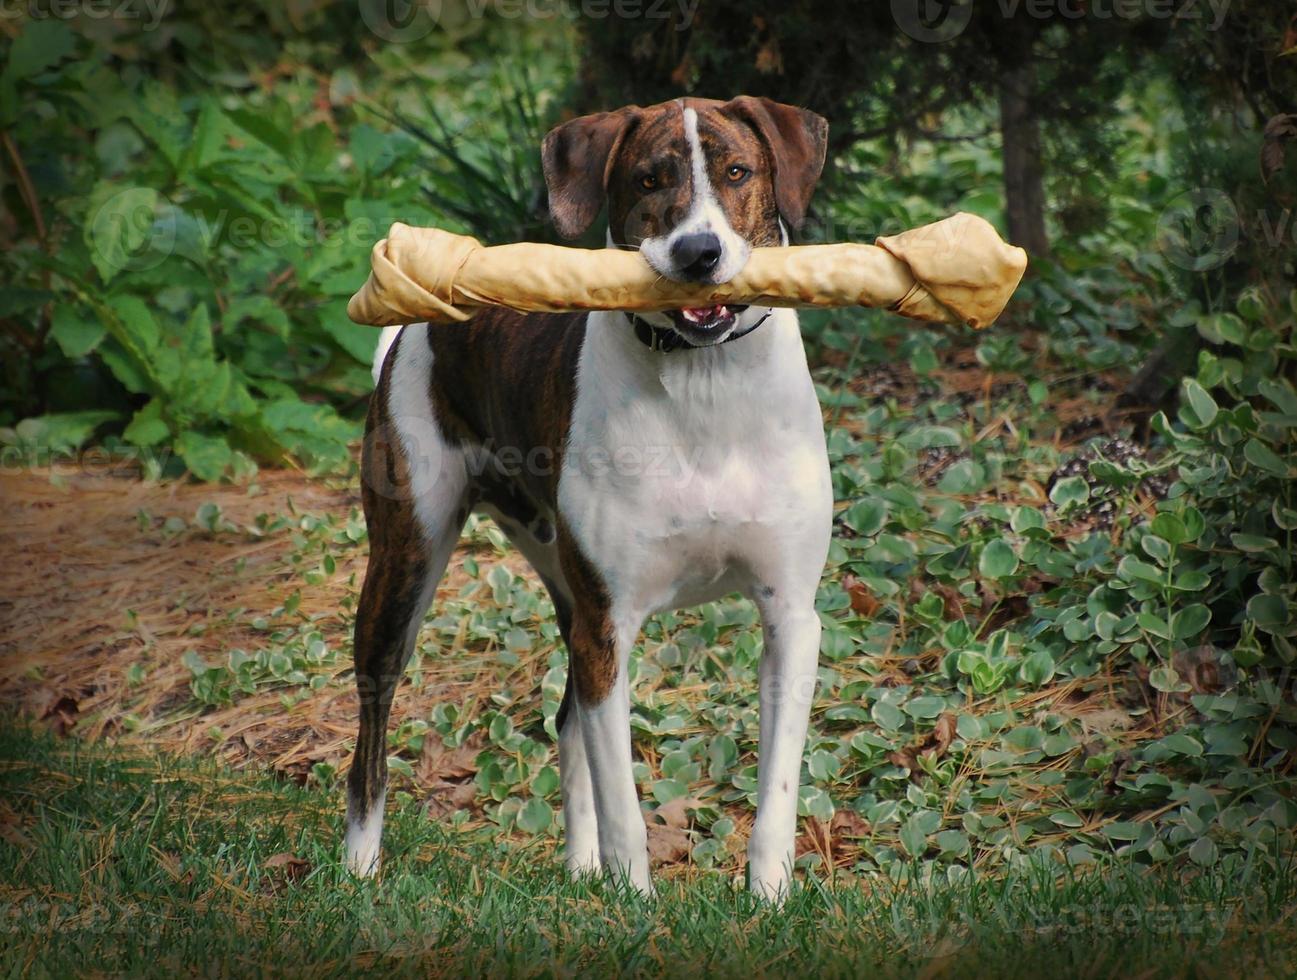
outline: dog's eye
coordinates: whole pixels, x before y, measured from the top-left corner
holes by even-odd
[[[736,164],[730,166],[726,172],[728,180],[733,183],[737,183],[747,176],[750,172],[747,168]]]
[[[650,174],[640,178],[640,184],[643,189],[648,190],[652,190],[656,188],[658,184],[656,176]]]

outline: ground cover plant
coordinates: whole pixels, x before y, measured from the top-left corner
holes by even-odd
[[[554,722],[567,664],[546,593],[490,521],[472,519],[398,693],[389,743],[393,816],[383,881],[355,885],[337,870],[341,788],[356,727],[349,632],[368,545],[354,467],[374,332],[345,323],[340,306],[364,277],[369,246],[390,220],[437,223],[493,241],[546,237],[536,141],[549,123],[590,97],[568,62],[583,41],[568,23],[468,17],[398,43],[373,32],[340,43],[335,6],[303,4],[290,19],[217,6],[176,16],[171,34],[98,38],[80,22],[30,21],[7,34],[0,89],[5,288],[0,298],[6,381],[0,400],[0,694],[4,707],[1,881],[7,970],[191,969],[209,947],[218,961],[343,972],[380,963],[421,971],[663,971],[704,960],[721,972],[1008,972],[1291,972],[1297,604],[1293,578],[1296,291],[1286,221],[1295,199],[1281,125],[1240,136],[1228,111],[1202,117],[1175,68],[1150,61],[1123,89],[1104,125],[1102,172],[1078,166],[1048,182],[1052,241],[1000,324],[983,334],[905,324],[876,310],[804,313],[802,323],[824,412],[837,503],[834,544],[816,604],[826,629],[800,793],[799,890],[783,915],[751,905],[738,887],[754,809],[758,632],[753,606],[738,599],[653,618],[632,658],[635,767],[663,895],[655,906],[562,878]],[[947,106],[938,133],[866,135],[843,143],[812,217],[811,239],[866,240],[964,209],[1004,224],[1004,172],[992,104]],[[212,30],[222,15],[246,29]]]

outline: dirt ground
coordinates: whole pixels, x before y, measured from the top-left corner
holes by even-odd
[[[293,549],[289,535],[211,534],[194,525],[195,512],[204,504],[217,503],[226,519],[240,526],[253,524],[259,514],[335,514],[342,520],[359,502],[359,492],[285,470],[261,472],[251,493],[247,487],[142,481],[132,475],[101,475],[68,467],[0,474],[0,706],[86,739],[108,738],[185,754],[215,754],[232,765],[258,763],[299,778],[318,760],[345,768],[347,749],[355,734],[355,696],[350,683],[336,684],[289,707],[274,690],[243,696],[233,706],[206,711],[191,697],[184,654],[192,649],[215,663],[232,647],[256,648],[265,638],[254,633],[249,621],[301,590],[301,607],[332,648],[349,649],[349,625],[343,600],[363,579],[365,548],[353,548],[339,556],[337,573],[316,584],[307,584],[288,561]],[[421,694],[402,684],[395,709],[397,717],[425,717],[433,702],[447,693],[444,684],[427,687]],[[458,591],[465,579],[451,572],[441,589]],[[339,654],[336,672],[350,669],[350,654]],[[219,728],[218,745],[209,733]]]

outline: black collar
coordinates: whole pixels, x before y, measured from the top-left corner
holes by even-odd
[[[681,348],[698,349],[682,335],[670,327],[658,327],[631,313],[626,314],[634,328],[636,338],[651,350],[662,353],[668,353]],[[728,343],[748,335],[759,327],[774,313],[772,309],[753,324],[740,332],[732,333],[719,343]]]

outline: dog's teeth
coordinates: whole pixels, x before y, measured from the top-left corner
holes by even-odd
[[[702,308],[683,308],[681,311],[685,318],[693,323],[703,323],[720,319],[727,315],[727,308],[721,305]]]

